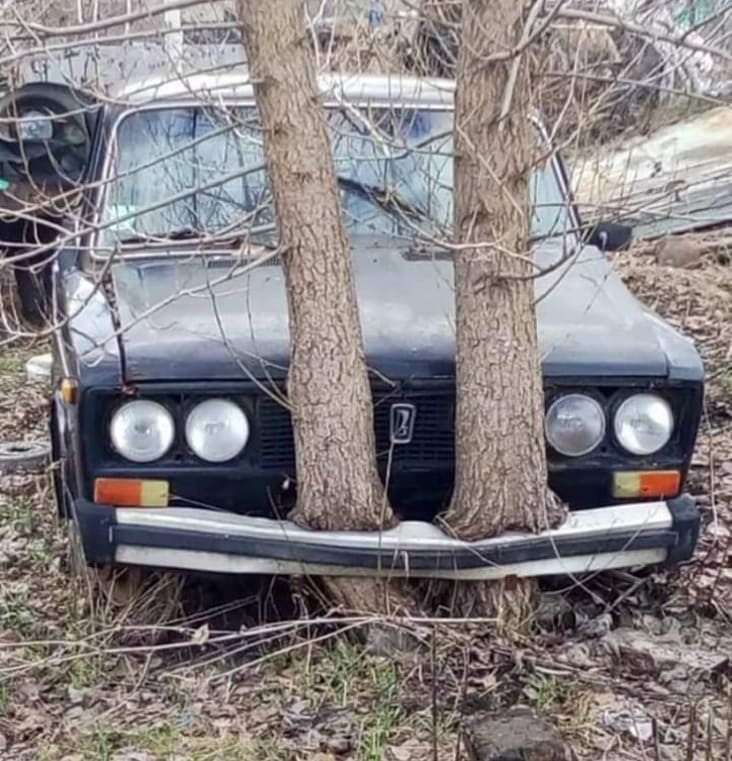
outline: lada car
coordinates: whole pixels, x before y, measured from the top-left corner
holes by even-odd
[[[453,538],[435,520],[450,502],[454,475],[455,349],[453,263],[444,245],[452,216],[454,82],[395,76],[325,74],[319,78],[350,245],[373,398],[376,454],[399,524],[382,532],[308,530],[287,520],[298,493],[292,425],[285,397],[289,352],[288,307],[256,104],[245,71],[142,80],[98,101],[78,97],[68,88],[39,84],[19,89],[2,102],[1,172],[7,197],[32,181],[74,202],[38,255],[48,257],[37,296],[54,318],[53,389],[50,419],[59,513],[77,529],[87,562],[220,573],[345,574],[482,578],[570,573],[679,563],[691,557],[699,536],[699,510],[684,488],[702,410],[704,368],[692,343],[632,296],[612,268],[612,251],[629,239],[618,225],[585,226],[572,199],[564,163],[538,117],[532,117],[540,155],[530,180],[532,257],[544,274],[534,280],[546,409],[545,430],[550,486],[570,508],[564,524],[538,534],[513,532],[470,543]],[[6,214],[4,228],[10,237],[18,229]]]

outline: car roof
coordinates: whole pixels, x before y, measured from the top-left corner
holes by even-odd
[[[371,101],[394,102],[404,106],[415,105],[452,107],[455,87],[454,80],[444,79],[411,77],[398,74],[324,73],[318,76],[318,83],[321,91],[326,97],[330,94],[335,99],[342,98],[349,101]],[[159,76],[144,78],[128,83],[116,93],[115,99],[123,103],[139,105],[154,103],[159,101],[196,102],[205,97],[226,100],[246,100],[254,98],[253,88],[246,69],[241,68],[227,73],[199,73],[181,77]]]

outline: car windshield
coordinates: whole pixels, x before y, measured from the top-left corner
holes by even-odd
[[[135,111],[122,118],[117,128],[111,175],[107,185],[102,217],[100,247],[105,248],[119,244],[162,241],[169,239],[244,236],[272,241],[275,229],[258,114],[254,106],[223,108],[193,106],[180,108],[158,108]],[[387,235],[412,239],[422,234],[433,238],[447,236],[452,220],[453,184],[452,110],[334,106],[326,109],[347,229],[350,235],[366,234]],[[572,227],[567,202],[550,161],[534,169],[531,182],[532,234],[534,238],[560,234]]]

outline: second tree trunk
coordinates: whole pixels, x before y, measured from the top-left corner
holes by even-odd
[[[556,524],[562,513],[548,489],[543,426],[543,392],[536,326],[529,232],[529,173],[537,142],[529,119],[532,96],[528,60],[531,51],[524,53],[512,75],[515,59],[489,60],[517,48],[523,28],[523,4],[514,0],[466,0],[463,7],[456,91],[455,178],[455,241],[462,246],[455,254],[455,285],[457,348],[456,485],[446,522],[457,535],[468,540],[489,537],[508,529],[538,530]],[[509,101],[508,114],[500,115]]]

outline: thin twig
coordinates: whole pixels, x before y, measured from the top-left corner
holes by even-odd
[[[499,117],[499,130],[503,129],[507,118],[510,112],[521,63],[523,52],[532,36],[534,26],[538,17],[542,10],[544,5],[544,0],[536,0],[530,11],[522,33],[521,39],[517,48],[517,52],[511,63],[511,66],[503,98],[502,105]]]
[[[439,761],[438,754],[438,729],[437,731],[438,715],[437,686],[437,667],[436,650],[437,626],[433,624],[430,650],[431,688],[431,707],[432,721],[431,732],[433,761]]]

